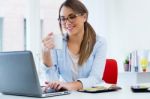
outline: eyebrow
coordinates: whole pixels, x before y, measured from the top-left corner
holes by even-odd
[[[75,15],[75,13],[70,13],[67,17],[71,15]],[[60,17],[64,17],[66,16],[61,16],[60,14]]]

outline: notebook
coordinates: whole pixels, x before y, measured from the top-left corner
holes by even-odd
[[[0,92],[4,94],[15,95],[29,96],[38,97],[46,97],[51,96],[66,95],[71,93],[69,91],[65,91],[57,92],[53,90],[48,91],[48,93],[43,92],[40,85],[37,73],[36,68],[34,61],[33,56],[31,52],[32,51],[14,51],[10,52],[0,52]]]
[[[116,91],[121,89],[121,87],[117,86],[112,86],[108,87],[104,86],[94,86],[96,87],[86,88],[82,90],[79,90],[79,92],[93,93],[98,93],[109,92]]]
[[[135,86],[131,86],[132,93],[133,92],[138,92],[136,93],[145,92],[150,92],[150,86],[146,85],[133,85]]]

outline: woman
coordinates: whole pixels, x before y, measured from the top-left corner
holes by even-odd
[[[51,77],[55,78],[56,81],[52,82],[46,82],[47,86],[47,88],[51,88],[57,90],[57,91],[62,89],[71,90],[81,90],[79,89],[90,87],[102,82],[102,78],[105,65],[106,53],[106,43],[104,39],[98,36],[97,36],[95,32],[91,26],[87,21],[88,15],[88,11],[87,9],[80,1],[76,0],[67,0],[60,6],[59,13],[59,21],[60,29],[64,38],[63,41],[63,49],[61,50],[52,49],[54,48],[53,37],[53,33],[48,34],[46,38],[43,39],[43,46],[44,44],[43,53],[43,62],[45,65],[45,70],[47,74]],[[61,77],[64,81],[58,81]],[[63,34],[64,30],[67,34]]]

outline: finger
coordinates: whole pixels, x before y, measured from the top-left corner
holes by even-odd
[[[48,85],[46,86],[44,91],[47,92],[48,92],[49,89],[53,89],[51,87],[51,83],[48,83],[50,84],[46,84]]]
[[[49,32],[51,33],[48,33],[48,37],[49,36],[53,35],[53,32]]]
[[[52,42],[48,42],[44,43],[44,46],[52,46],[50,45],[54,46],[54,43]]]
[[[52,49],[54,46],[55,45],[49,44],[44,44],[44,47],[50,49]]]
[[[53,90],[54,89],[58,88],[56,87],[59,86],[60,82],[58,81],[54,81],[56,82],[53,82],[51,86],[52,86]]]
[[[58,86],[57,87],[57,91],[58,91],[64,88],[60,85]]]
[[[45,81],[46,86],[45,87],[45,91],[46,91],[50,88],[50,84],[52,84],[47,81]]]
[[[57,84],[55,83],[57,82],[53,82],[51,85],[52,90],[53,89],[56,89]]]
[[[46,44],[50,44],[50,43],[54,44],[54,39],[53,38],[51,39],[47,40],[42,43]]]
[[[48,87],[52,89],[56,89],[56,88],[59,83],[58,81],[54,82],[46,82],[44,83],[48,86],[45,88],[49,88]]]
[[[60,84],[59,83],[55,83],[54,85],[54,89],[57,90],[57,88]]]
[[[45,84],[49,84],[49,82],[47,81],[45,81]]]
[[[48,48],[52,49],[50,48],[54,48],[54,42],[51,40],[48,41],[43,44],[44,46],[44,47]]]
[[[53,36],[49,36],[45,37],[42,41],[43,43],[49,40],[49,39],[53,39]]]
[[[46,86],[44,90],[44,92],[47,92],[49,88],[49,86]]]
[[[48,34],[42,41],[43,42],[47,41],[48,40],[53,38],[53,33],[52,32]]]
[[[42,42],[44,44],[52,44],[50,43],[54,44],[54,39],[52,38],[49,39]]]

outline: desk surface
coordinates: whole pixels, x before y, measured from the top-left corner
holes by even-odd
[[[122,87],[122,90],[117,91],[113,92],[99,93],[92,94],[90,93],[72,92],[70,95],[65,95],[61,96],[49,97],[45,99],[52,99],[50,98],[57,99],[101,99],[99,98],[104,99],[144,99],[142,98],[148,99],[150,97],[150,93],[133,93],[130,89],[130,87]],[[18,96],[6,95],[0,94],[0,99],[39,99],[41,98],[26,97]]]

